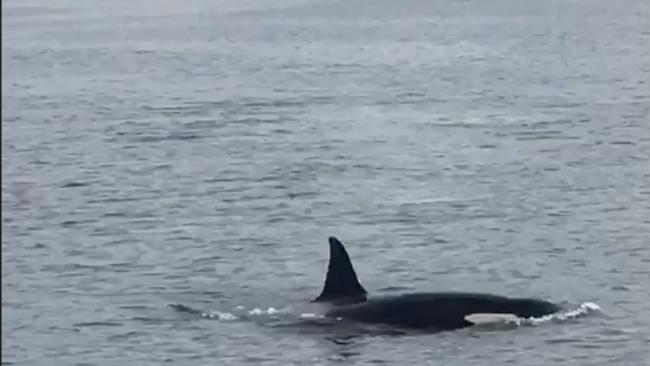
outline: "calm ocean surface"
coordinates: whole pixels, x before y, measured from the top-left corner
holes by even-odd
[[[650,356],[650,2],[645,0],[424,0],[136,1],[8,0],[2,2],[2,363],[9,365],[542,365],[649,365]],[[320,292],[328,262],[327,236],[336,235],[346,243],[362,283],[374,295],[419,291],[474,291],[544,298],[565,304],[568,311],[555,317],[500,329],[468,329],[437,334],[392,335],[358,332],[344,326],[318,324],[300,305]]]

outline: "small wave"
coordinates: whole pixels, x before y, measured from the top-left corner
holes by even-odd
[[[173,308],[175,310],[179,312],[181,312],[193,314],[197,314],[201,313],[201,311],[182,304],[170,304],[169,306]]]
[[[84,187],[90,184],[89,183],[83,182],[77,182],[74,181],[63,184],[61,187],[63,188],[67,188]]]
[[[120,326],[123,324],[118,322],[102,321],[98,321],[96,322],[87,322],[77,323],[73,324],[73,326],[78,327],[87,327],[106,326]]]
[[[321,314],[308,313],[299,314],[302,319],[324,319],[325,317],[325,315]]]

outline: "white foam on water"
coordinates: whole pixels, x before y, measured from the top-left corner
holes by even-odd
[[[255,308],[249,311],[248,312],[249,315],[269,315],[282,314],[287,312],[287,310],[285,309],[277,309],[273,307],[270,307],[265,310],[259,308]]]
[[[235,315],[227,312],[222,312],[213,310],[207,313],[205,312],[201,314],[203,318],[215,319],[229,321],[240,319]]]
[[[304,313],[300,315],[301,318],[306,319],[321,319],[325,318],[325,316],[321,314],[308,313]]]
[[[244,319],[251,316],[255,316],[274,315],[287,313],[287,309],[277,309],[273,307],[270,307],[266,309],[254,308],[248,311],[243,305],[239,305],[233,308],[232,312],[229,312],[217,310],[211,310],[208,312],[202,312],[201,315],[204,318],[221,320],[228,321]]]
[[[601,311],[601,307],[593,302],[586,302],[579,305],[578,307],[561,312],[551,314],[543,316],[544,317],[526,319],[527,322],[534,325],[550,321],[557,320],[562,321],[576,318],[580,317],[585,316],[590,313],[597,311]]]
[[[248,312],[249,315],[259,315],[263,314],[263,312],[262,310],[258,308],[255,308],[249,311]]]

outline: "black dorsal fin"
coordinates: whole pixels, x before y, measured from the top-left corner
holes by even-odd
[[[324,287],[320,295],[313,302],[319,302],[346,303],[365,301],[367,292],[359,282],[348,254],[343,245],[336,237],[329,237],[330,256],[326,278]]]

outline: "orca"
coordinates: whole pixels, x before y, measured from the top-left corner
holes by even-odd
[[[512,298],[489,294],[456,292],[416,293],[396,295],[376,298],[368,297],[368,293],[359,281],[349,256],[343,244],[336,237],[329,237],[330,257],[323,292],[311,302],[327,304],[328,306],[325,316],[365,323],[382,324],[405,328],[426,329],[441,331],[458,329],[499,320],[504,321],[543,316],[558,312],[561,307],[548,301],[528,298]]]

